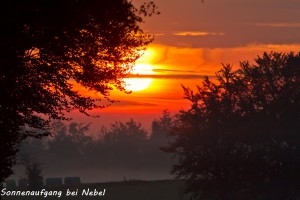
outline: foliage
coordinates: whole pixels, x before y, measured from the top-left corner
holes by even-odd
[[[178,155],[178,162],[173,168],[172,173],[187,180],[187,192],[193,192],[196,197],[204,199],[294,199],[299,186],[300,175],[299,171],[300,163],[300,79],[300,54],[288,53],[266,53],[256,59],[254,65],[247,62],[241,62],[239,70],[233,70],[231,65],[226,65],[217,73],[215,79],[204,78],[202,86],[198,86],[196,92],[184,86],[185,98],[191,102],[191,109],[183,110],[178,114],[173,127],[172,135],[176,140],[164,150]]]
[[[1,95],[0,104],[0,128],[2,132],[0,136],[0,180],[2,181],[12,173],[11,168],[15,162],[15,156],[21,141],[29,136],[44,136],[49,134],[49,121],[56,119],[66,119],[65,113],[76,109],[85,114],[92,108],[101,108],[112,102],[109,98],[109,92],[114,87],[120,90],[124,90],[122,79],[130,70],[132,65],[139,56],[142,50],[152,41],[152,37],[142,31],[138,24],[142,22],[142,15],[151,14],[157,10],[153,3],[143,5],[141,12],[133,6],[130,1],[120,0],[105,1],[93,0],[42,0],[14,0],[2,2],[0,17],[1,30],[0,35],[0,91]],[[103,104],[98,103],[97,99],[82,95],[81,90],[98,92],[102,99],[106,99]]]
[[[117,121],[111,125],[111,130],[103,132],[102,142],[104,149],[105,157],[108,162],[107,164],[114,166],[129,166],[133,167],[138,168],[142,165],[142,163],[144,156],[144,148],[147,141],[147,132],[143,129],[141,124],[136,122],[132,118],[131,120],[124,122]]]
[[[161,147],[167,143],[167,137],[168,133],[172,127],[174,122],[173,123],[173,119],[169,111],[168,110],[164,110],[162,115],[159,119],[155,119],[152,123],[152,131],[151,138],[149,139],[156,141],[153,143],[161,143],[160,147]]]
[[[23,156],[22,159],[22,163],[25,167],[25,172],[27,177],[28,185],[28,189],[30,190],[34,190],[41,189],[43,185],[42,168],[41,164],[37,159],[32,157],[33,156]]]
[[[34,138],[29,138],[22,143],[22,147],[19,155],[33,155],[39,158],[45,167],[45,171],[46,175],[72,171],[88,172],[92,170],[115,171],[120,171],[132,173],[138,170],[150,172],[153,174],[165,174],[165,177],[168,177],[168,172],[171,166],[171,162],[170,155],[163,152],[158,148],[167,145],[166,131],[162,132],[163,129],[156,130],[152,130],[152,134],[145,130],[141,124],[131,119],[124,122],[117,121],[111,125],[108,129],[103,128],[101,133],[97,138],[95,133],[91,133],[89,129],[89,125],[79,124],[74,122],[67,125],[59,121],[53,123],[53,128],[52,132],[53,137],[42,140]],[[169,115],[164,115],[159,119],[154,120],[158,127],[164,127],[165,124],[160,121],[166,119],[171,119]],[[151,175],[145,175],[143,176],[151,177]]]
[[[70,166],[79,165],[86,162],[85,158],[89,152],[88,150],[93,144],[92,138],[86,134],[89,129],[89,125],[80,124],[72,122],[67,126],[59,121],[52,124],[54,125],[53,134],[53,138],[47,141],[43,149],[44,153],[44,157],[48,158],[48,164],[54,162],[61,163],[65,163],[59,168],[65,167],[65,165]],[[67,157],[70,163],[65,162]]]
[[[152,133],[149,139],[148,146],[148,151],[149,149],[148,156],[146,157],[150,157],[153,159],[149,159],[149,161],[148,165],[154,167],[152,168],[162,169],[167,167],[166,171],[167,170],[170,170],[171,163],[175,163],[171,156],[161,150],[166,146],[167,146],[170,141],[171,138],[167,137],[169,132],[173,126],[174,121],[173,118],[168,110],[164,110],[161,117],[152,121]]]

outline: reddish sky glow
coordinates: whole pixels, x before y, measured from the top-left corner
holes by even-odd
[[[103,124],[107,126],[111,123],[118,120],[123,121],[131,118],[143,123],[148,130],[153,119],[160,116],[163,110],[167,109],[174,113],[189,107],[189,102],[183,99],[183,92],[181,88],[181,84],[192,88],[201,83],[203,76],[213,76],[220,68],[222,63],[230,63],[237,67],[240,61],[249,60],[250,62],[265,51],[300,52],[300,1],[292,0],[283,1],[279,0],[247,0],[243,1],[237,0],[205,0],[203,4],[201,0],[182,1],[178,0],[155,0],[156,4],[162,14],[145,19],[144,30],[155,36],[155,40],[145,53],[141,59],[137,61],[136,70],[138,74],[134,77],[140,80],[131,80],[129,89],[136,90],[129,94],[117,91],[111,92],[111,98],[120,101],[105,109],[91,111],[92,114],[99,114],[100,118],[88,118],[73,112],[74,121],[93,122],[92,130],[97,132]],[[134,0],[136,6],[145,0]]]

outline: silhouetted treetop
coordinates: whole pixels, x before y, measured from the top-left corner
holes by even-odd
[[[131,119],[125,122],[116,121],[115,123],[111,124],[111,130],[107,130],[102,133],[103,135],[102,139],[104,143],[121,143],[126,145],[130,145],[128,141],[132,140],[136,141],[139,146],[139,140],[140,142],[147,139],[147,131],[143,128],[141,123],[136,122],[132,119]]]
[[[151,42],[152,38],[141,30],[138,24],[142,19],[132,4],[122,0],[106,1],[80,1],[70,0],[66,1],[8,1],[1,18],[2,29],[1,34],[1,53],[3,57],[2,62],[2,81],[5,85],[5,92],[23,102],[24,108],[19,108],[28,111],[27,106],[37,98],[39,103],[33,108],[40,113],[51,113],[52,117],[58,117],[62,115],[62,110],[70,110],[74,107],[83,112],[87,109],[96,106],[94,99],[83,97],[75,88],[75,82],[88,89],[95,90],[107,97],[113,85],[119,89],[123,89],[121,80],[127,73],[133,63],[140,55],[142,49]],[[10,77],[14,83],[8,82]],[[30,101],[25,98],[30,96]]]
[[[128,74],[136,59],[141,56],[141,51],[154,39],[142,30],[139,25],[143,21],[142,16],[148,13],[150,15],[156,12],[155,4],[151,3],[145,4],[139,9],[135,8],[130,1],[122,0],[101,1],[97,0],[23,0],[13,0],[1,2],[0,23],[1,28],[0,37],[0,91],[1,95],[0,104],[1,154],[0,160],[11,160],[10,156],[14,157],[17,144],[27,136],[35,136],[48,134],[49,120],[56,119],[65,119],[65,113],[76,109],[83,113],[87,114],[87,110],[95,108],[101,108],[112,102],[109,98],[109,92],[114,88],[124,90],[122,79]],[[85,96],[80,92],[82,89],[97,92],[100,98],[106,99],[101,105],[96,98]],[[7,172],[11,170],[5,168],[12,165],[11,163],[0,166]],[[3,179],[2,172],[0,178]]]
[[[173,168],[172,173],[187,180],[187,191],[191,192],[200,198],[207,199],[235,199],[241,197],[275,199],[294,199],[298,194],[300,173],[297,171],[300,166],[300,134],[300,54],[270,52],[258,57],[252,65],[249,61],[241,62],[239,70],[233,70],[231,65],[223,65],[222,69],[216,73],[216,79],[205,78],[201,86],[198,86],[196,92],[184,86],[185,98],[191,102],[190,110],[182,110],[176,117],[171,133],[176,140],[164,150],[178,155],[178,162]]]

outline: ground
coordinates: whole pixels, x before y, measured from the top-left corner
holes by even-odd
[[[62,196],[59,198],[57,196],[53,197],[23,197],[7,197],[3,198],[4,200],[19,199],[23,200],[32,199],[69,199],[77,199],[75,200],[88,199],[119,200],[125,199],[130,200],[185,200],[189,199],[189,196],[183,194],[183,182],[178,180],[163,180],[161,181],[131,181],[115,182],[103,183],[83,184],[76,186],[62,186],[58,187],[46,188],[47,191],[62,191]],[[90,196],[86,197],[82,196],[83,189],[88,190],[89,188],[93,193],[96,188],[96,191],[100,192],[105,190],[105,194],[101,196]],[[76,192],[78,189],[77,196],[66,196],[67,190],[71,191]]]

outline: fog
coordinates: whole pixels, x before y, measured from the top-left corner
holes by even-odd
[[[170,174],[171,167],[175,160],[167,153],[160,149],[168,144],[167,130],[170,125],[161,119],[152,121],[152,129],[151,134],[143,128],[143,125],[131,119],[124,122],[114,122],[111,127],[103,128],[100,134],[96,137],[91,137],[89,133],[89,125],[76,123],[74,122],[67,125],[61,122],[55,122],[52,126],[52,137],[42,139],[28,138],[23,144],[18,156],[18,162],[14,169],[15,173],[9,179],[19,180],[26,177],[25,167],[22,162],[24,158],[38,163],[42,170],[43,179],[57,177],[68,177],[79,176],[82,182],[88,183],[97,182],[123,181],[126,180],[160,180],[174,178]]]

